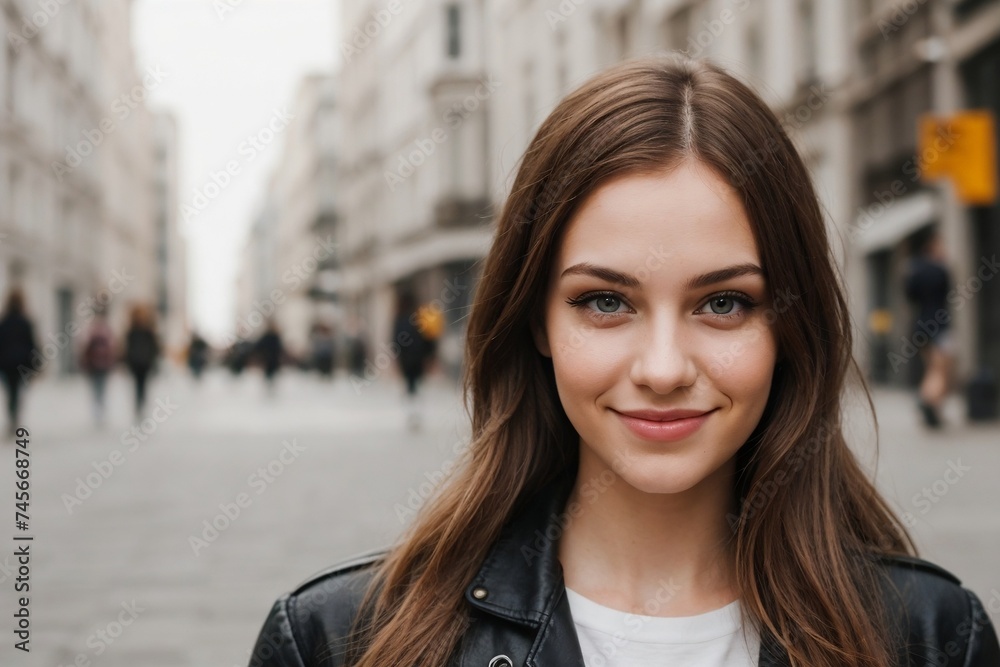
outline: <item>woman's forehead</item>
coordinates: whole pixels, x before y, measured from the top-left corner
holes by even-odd
[[[701,271],[708,265],[727,266],[740,263],[761,263],[748,218],[737,193],[712,170],[697,163],[686,163],[670,171],[656,174],[622,176],[604,184],[588,197],[568,223],[558,248],[555,270],[560,273],[573,264],[585,262],[616,265],[621,270],[635,269],[660,260],[679,268]]]

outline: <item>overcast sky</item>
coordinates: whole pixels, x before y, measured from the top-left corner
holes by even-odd
[[[334,38],[340,35],[335,0],[135,0],[133,18],[134,41],[139,70],[159,65],[167,75],[149,96],[152,109],[170,109],[177,116],[180,135],[180,201],[192,206],[196,191],[201,191],[230,160],[240,161],[240,172],[208,205],[180,225],[188,247],[188,308],[194,324],[216,339],[232,330],[235,316],[235,276],[247,229],[262,201],[267,181],[283,148],[281,136],[253,157],[239,149],[249,136],[260,132],[277,112],[290,107],[298,82],[307,72],[332,70],[339,53]]]

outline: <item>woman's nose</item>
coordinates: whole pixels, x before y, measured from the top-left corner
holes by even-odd
[[[651,321],[637,341],[631,373],[632,381],[637,385],[647,386],[659,394],[670,394],[675,388],[692,386],[697,376],[697,368],[692,352],[691,343],[681,323],[674,318],[662,315]]]

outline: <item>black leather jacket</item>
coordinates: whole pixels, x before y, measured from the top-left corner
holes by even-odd
[[[472,622],[448,667],[582,667],[584,663],[565,591],[557,547],[562,525],[559,520],[570,489],[570,478],[552,486],[507,526],[465,592]],[[899,648],[899,667],[1000,667],[1000,653],[996,633],[979,599],[947,571],[920,559],[894,558],[883,561],[891,585],[886,587],[887,604],[906,634],[907,646]],[[275,602],[260,632],[249,667],[339,667],[344,665],[344,639],[382,551],[342,563],[318,574]],[[758,667],[788,667],[788,655],[767,633],[762,638]]]

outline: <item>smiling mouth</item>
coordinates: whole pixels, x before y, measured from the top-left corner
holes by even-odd
[[[624,426],[636,436],[644,440],[662,442],[671,442],[684,439],[698,431],[716,409],[701,413],[690,413],[686,416],[663,420],[657,420],[642,418],[615,411],[619,419],[623,422]]]
[[[625,412],[616,410],[612,410],[620,415],[628,418],[657,423],[663,423],[698,418],[714,412],[717,408],[707,410],[684,410],[666,411],[662,413],[657,413],[653,411],[631,411]]]

